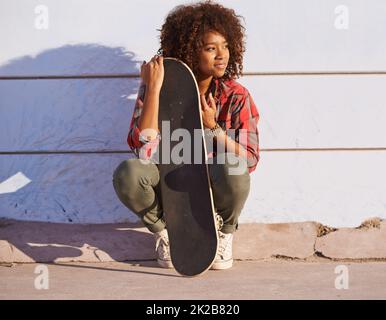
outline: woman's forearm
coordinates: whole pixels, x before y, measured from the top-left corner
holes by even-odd
[[[159,100],[160,92],[156,89],[149,88],[146,92],[143,104],[143,107],[140,118],[138,121],[138,128],[141,132],[146,129],[148,129],[145,133],[145,135],[148,140],[152,140],[156,138],[158,131],[158,120]],[[154,129],[150,131],[149,129]]]

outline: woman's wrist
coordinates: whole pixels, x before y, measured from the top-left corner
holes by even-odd
[[[213,122],[209,123],[206,127],[206,128],[211,130],[215,128],[218,124],[217,122]]]
[[[221,127],[218,123],[215,123],[215,125],[206,130],[205,129],[205,133],[206,137],[215,139],[223,133],[224,133],[223,129]]]
[[[159,95],[161,90],[161,88],[159,86],[155,85],[153,85],[149,84],[147,90],[148,93],[151,94]]]

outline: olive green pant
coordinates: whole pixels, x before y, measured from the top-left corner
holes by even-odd
[[[158,168],[154,163],[147,163],[135,158],[121,162],[113,174],[113,186],[118,197],[123,204],[137,215],[151,232],[158,232],[164,229],[166,225],[163,216],[161,193],[160,178]],[[231,153],[226,153],[227,157],[221,157],[222,161],[217,161],[220,157],[213,158],[213,164],[208,164],[209,175],[212,188],[215,208],[216,212],[222,217],[224,223],[221,231],[225,233],[232,233],[237,229],[238,223],[238,219],[249,193],[250,187],[250,176],[244,160]],[[237,165],[235,161],[240,161]],[[236,171],[231,169],[238,168]]]

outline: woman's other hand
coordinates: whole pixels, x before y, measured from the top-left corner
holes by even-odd
[[[164,73],[163,56],[155,55],[147,64],[145,60],[141,67],[141,77],[149,90],[153,90],[160,91],[161,89],[164,77]]]

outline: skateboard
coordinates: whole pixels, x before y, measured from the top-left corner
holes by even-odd
[[[181,61],[173,58],[164,58],[164,79],[160,94],[158,124],[160,129],[161,139],[159,146],[159,165],[161,193],[164,217],[169,238],[172,263],[177,272],[185,276],[195,276],[203,273],[210,268],[216,256],[218,245],[218,240],[216,216],[207,163],[207,153],[202,122],[199,89],[193,73],[189,67]]]

